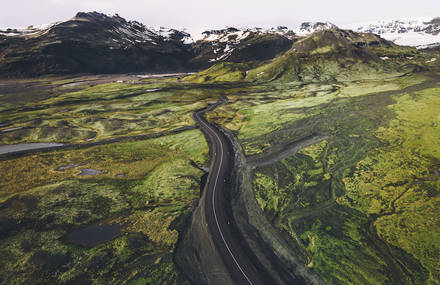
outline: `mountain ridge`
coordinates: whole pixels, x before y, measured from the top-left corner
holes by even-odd
[[[401,47],[374,34],[368,33],[358,33],[351,30],[344,30],[336,28],[325,30],[320,30],[295,42],[290,49],[281,55],[269,61],[258,65],[225,63],[219,64],[199,73],[189,76],[184,80],[199,82],[232,82],[237,81],[260,82],[269,82],[275,80],[289,82],[331,82],[356,80],[376,76],[386,77],[392,74],[403,73],[422,69],[413,59],[421,53],[417,49],[410,47]]]
[[[202,70],[220,63],[242,63],[242,66],[255,67],[266,61],[272,60],[289,51],[296,43],[323,31],[342,30],[330,22],[305,22],[293,29],[283,26],[272,28],[240,28],[230,27],[202,32],[202,38],[196,39],[187,31],[168,28],[152,28],[136,21],[128,21],[117,14],[109,15],[96,12],[79,12],[71,20],[38,27],[31,26],[26,29],[12,29],[0,30],[0,77],[23,77],[47,74],[97,73],[168,72],[190,72]],[[402,34],[409,31],[425,32],[435,37],[440,37],[440,19],[436,18],[422,24],[425,25],[416,29],[409,26],[404,30],[398,27],[404,22],[397,22],[393,25],[387,25],[388,29],[392,28]],[[364,33],[389,35],[376,26],[370,25],[368,29],[360,27],[356,30],[366,30]]]
[[[400,45],[407,45],[416,47],[420,49],[438,46],[440,45],[440,17],[434,17],[433,18],[405,19],[384,20],[380,21],[354,25],[349,26],[354,30],[360,32],[368,32],[377,34]]]

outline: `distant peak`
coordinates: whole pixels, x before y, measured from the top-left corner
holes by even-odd
[[[440,17],[425,17],[427,18],[411,19],[404,19],[384,20],[354,25],[352,27],[355,31],[377,34],[388,40],[395,42],[395,44],[413,46],[419,48],[423,48],[433,46],[440,45]]]
[[[117,13],[113,14],[110,15],[94,11],[92,12],[78,12],[73,19],[74,20],[96,20],[101,21],[110,19],[114,19],[122,21],[125,21],[125,19],[119,16]]]
[[[436,17],[434,18],[430,21],[425,23],[426,24],[436,25],[440,25],[440,17]]]
[[[304,35],[313,33],[317,31],[324,30],[332,29],[337,28],[337,26],[327,21],[325,22],[304,22],[301,24],[296,32],[301,35]]]
[[[235,33],[240,31],[240,30],[234,27],[228,27],[224,29],[212,30],[207,30],[201,33],[204,35],[206,35],[208,36],[213,34],[218,35],[228,33]]]

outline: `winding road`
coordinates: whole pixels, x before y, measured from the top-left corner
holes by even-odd
[[[199,125],[201,129],[209,139],[211,144],[212,159],[210,168],[210,172],[205,190],[205,207],[207,226],[211,235],[216,248],[232,279],[235,284],[249,284],[254,285],[266,283],[260,271],[256,267],[251,258],[243,247],[239,242],[233,223],[229,217],[227,210],[228,205],[225,198],[225,191],[228,191],[229,183],[228,183],[232,169],[230,163],[233,152],[224,134],[219,131],[216,127],[208,123],[204,117],[204,113],[213,109],[222,103],[220,101],[205,109],[199,111],[194,114],[194,118]]]

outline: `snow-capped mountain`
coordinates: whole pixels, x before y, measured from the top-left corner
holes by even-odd
[[[26,28],[3,28],[5,29],[0,28],[0,35],[7,36],[36,36],[40,35],[46,31],[50,29],[50,28],[59,23],[55,23],[51,24],[47,24],[38,26],[30,26]]]
[[[144,43],[149,42],[153,44],[158,44],[158,41],[171,41],[169,40],[181,41],[188,44],[192,42],[190,34],[178,30],[161,27],[159,29],[148,27],[136,21],[127,21],[117,14],[109,15],[95,12],[87,13],[80,12],[70,20],[65,22],[59,22],[37,26],[30,26],[26,28],[14,28],[0,29],[0,36],[17,37],[22,37],[26,38],[33,37],[37,37],[58,30],[64,29],[68,27],[73,28],[80,27],[87,23],[91,26],[98,24],[103,24],[103,28],[102,33],[112,34],[110,41],[123,44]]]
[[[296,38],[295,33],[287,28],[288,27],[281,27],[267,29],[259,28],[239,28],[230,27],[218,30],[211,30],[203,32],[200,39],[193,44],[194,50],[197,56],[191,61],[197,65],[204,62],[215,63],[225,61],[241,62],[271,59],[281,52],[288,50]]]
[[[229,27],[224,29],[214,30],[210,30],[203,32],[197,41],[193,45],[196,49],[197,56],[193,61],[197,62],[202,61],[207,61],[214,63],[225,61],[241,62],[245,61],[262,60],[271,59],[281,52],[288,50],[294,42],[301,38],[317,31],[337,28],[334,24],[327,22],[305,22],[295,28],[290,28],[283,26],[264,28],[241,28]]]
[[[223,42],[228,41],[232,39],[235,41],[239,41],[244,39],[253,33],[256,34],[274,34],[281,35],[286,37],[291,38],[295,37],[295,33],[288,28],[283,26],[280,26],[276,28],[267,28],[267,29],[255,27],[253,28],[241,28],[229,27],[224,29],[216,30],[212,30],[204,31],[200,40],[209,41],[219,41]]]
[[[327,22],[305,22],[293,28],[282,26],[274,28],[237,28],[231,27],[215,30],[208,30],[194,37],[185,31],[161,27],[154,29],[136,21],[128,21],[118,15],[107,15],[96,12],[86,13],[80,12],[70,20],[37,27],[33,26],[22,29],[0,29],[0,76],[37,76],[42,74],[85,73],[119,73],[143,71],[148,72],[176,72],[200,70],[220,62],[255,63],[272,59],[292,48],[293,44],[313,33],[339,29],[334,24]],[[435,19],[404,21],[400,20],[379,22],[347,27],[355,31],[379,34],[383,38],[391,40],[400,45],[410,45],[419,47],[434,46],[440,44],[440,17]]]
[[[354,30],[360,32],[375,33],[388,40],[390,40],[399,45],[406,45],[421,48],[432,47],[440,45],[440,17],[435,18],[408,20],[400,20],[380,21],[373,23],[368,23],[349,26]]]
[[[321,30],[326,30],[334,28],[337,28],[337,26],[331,23],[326,21],[327,22],[304,22],[293,30],[297,35],[308,35]]]
[[[161,72],[185,70],[185,65],[193,56],[191,45],[187,44],[191,41],[190,35],[182,31],[164,28],[154,29],[135,21],[128,21],[117,15],[107,15],[95,12],[87,13],[80,12],[70,20],[40,27],[31,27],[27,29],[2,29],[0,36],[0,74],[25,76],[52,73],[65,73],[86,72],[99,73],[140,71]]]

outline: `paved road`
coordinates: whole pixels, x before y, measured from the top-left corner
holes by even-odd
[[[208,123],[203,116],[205,112],[209,111],[216,107],[220,102],[212,105],[208,108],[195,113],[194,118],[199,125],[202,131],[209,137],[213,154],[208,181],[205,189],[206,193],[205,197],[206,217],[208,229],[212,236],[215,246],[225,265],[229,272],[231,278],[235,284],[257,285],[266,283],[261,273],[252,262],[252,257],[248,256],[245,248],[240,244],[240,240],[235,233],[233,222],[228,217],[226,207],[230,207],[225,200],[225,191],[229,191],[227,182],[231,173],[231,156],[233,152],[224,135],[214,126]]]

